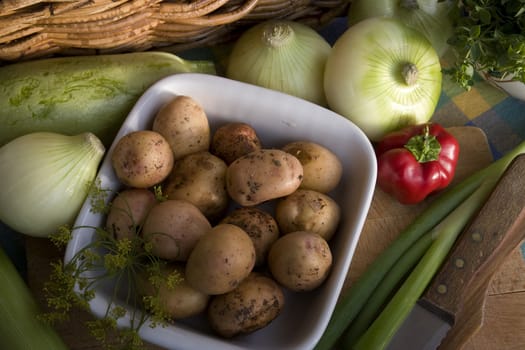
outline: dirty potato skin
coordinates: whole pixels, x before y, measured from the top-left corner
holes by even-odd
[[[246,232],[237,226],[229,224],[218,224],[201,237],[195,246],[186,263],[185,275],[189,285],[205,294],[214,295],[226,293],[237,287],[241,281],[251,273],[255,263],[255,248],[250,238]]]
[[[109,212],[106,219],[106,226],[109,232],[113,234],[116,239],[121,239],[125,238],[132,239],[138,234],[146,216],[157,201],[154,194],[150,191],[146,189],[127,189],[122,191],[112,200]]]
[[[226,175],[226,180],[227,190],[231,198],[239,204],[243,206],[254,206],[270,200],[288,195],[295,191],[300,185],[303,178],[303,169],[301,164],[297,158],[290,154],[281,150],[275,149],[262,149],[242,156],[229,165]]]
[[[251,238],[255,248],[256,254],[256,259],[255,266],[262,266],[266,261],[266,257],[271,246],[279,237],[280,233],[277,223],[272,215],[260,209],[253,207],[243,207],[234,210],[222,219],[221,223],[229,223],[241,227]]]
[[[161,275],[164,277],[158,289],[148,280],[147,273],[144,272],[138,275],[137,283],[138,291],[141,296],[158,296],[160,303],[171,319],[175,320],[189,317],[203,313],[207,308],[210,298],[209,296],[198,291],[188,285],[184,278],[184,267],[180,264],[169,263],[161,268]],[[172,285],[167,282],[172,278],[179,281]]]
[[[301,184],[301,188],[314,190],[323,193],[331,192],[339,183],[341,179],[343,171],[342,163],[339,159],[332,151],[321,145],[310,141],[294,141],[282,147],[282,149],[298,158],[303,167],[304,177]]]
[[[159,203],[152,207],[143,225],[142,234],[146,242],[151,244],[152,249],[152,253],[161,258],[173,261],[186,261],[197,242],[203,235],[211,229],[211,225],[207,219],[196,206],[184,200],[166,200]]]
[[[291,291],[299,292],[310,291],[320,286],[328,276],[332,263],[332,254],[327,242],[320,235],[306,231],[296,231],[285,235],[278,239],[271,247],[268,257],[268,265],[272,275],[276,280]]]
[[[227,165],[223,160],[212,154],[206,151],[203,151],[187,155],[175,161],[172,171],[166,180],[163,185],[163,193],[170,199],[183,199],[192,203],[200,209],[209,220],[214,221],[223,215],[226,210],[229,203],[229,198],[226,188],[226,173]]]
[[[223,337],[230,338],[239,334],[245,334],[253,332],[266,326],[276,318],[281,312],[285,304],[285,300],[283,292],[281,288],[273,279],[258,273],[252,273],[240,283],[240,285],[231,292],[213,297],[208,308],[208,319],[213,330]]]
[[[340,208],[336,201],[327,195],[316,191],[310,190],[299,189],[287,197],[279,200],[276,205],[275,212],[275,217],[280,229],[283,234],[296,231],[308,231],[316,233],[328,241],[332,238],[336,231],[340,220],[341,212]]]
[[[161,182],[168,176],[172,169],[174,161],[173,154],[169,145],[164,137],[156,132],[148,130],[141,130],[132,132],[122,137],[115,146],[111,158],[113,168],[118,179],[125,185],[136,188],[146,188],[151,187]]]
[[[189,154],[196,152],[208,150],[210,146],[211,133],[208,119],[204,110],[194,99],[188,96],[179,95],[166,103],[157,113],[153,121],[152,130],[161,134],[165,137],[172,149],[175,160]]]
[[[261,142],[254,129],[248,124],[240,122],[232,122],[223,125],[216,130],[211,141],[210,152],[224,160],[226,164],[230,164],[235,160],[240,157],[251,152],[262,149]]]

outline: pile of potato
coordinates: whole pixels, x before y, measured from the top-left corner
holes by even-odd
[[[154,117],[152,129],[132,132],[119,139],[111,155],[112,167],[125,188],[113,199],[105,226],[118,238],[141,236],[157,256],[169,262],[166,274],[178,271],[184,280],[173,289],[166,283],[160,288],[160,295],[167,310],[174,320],[205,313],[213,330],[225,337],[252,332],[267,325],[279,315],[285,304],[283,288],[296,292],[312,291],[323,283],[331,270],[332,255],[328,242],[336,232],[340,218],[340,206],[327,194],[337,186],[342,176],[342,163],[331,151],[320,145],[309,141],[294,141],[280,148],[264,148],[255,130],[245,123],[228,123],[221,126],[212,134],[207,116],[199,104],[189,96],[177,96],[163,106]],[[145,279],[140,288],[141,294],[150,295],[153,289]],[[159,199],[153,194],[152,187],[160,185],[165,198]]]

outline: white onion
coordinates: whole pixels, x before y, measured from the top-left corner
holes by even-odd
[[[86,133],[74,136],[69,136],[48,132],[36,132],[19,137],[0,148],[0,178],[2,182],[2,191],[0,191],[0,220],[13,229],[29,236],[46,237],[55,232],[59,226],[73,223],[87,195],[88,189],[95,177],[105,150],[101,142],[94,134]]]
[[[348,118],[364,131],[371,140],[376,141],[388,133],[406,126],[427,122],[433,115],[441,93],[442,73],[438,54],[427,39],[420,33],[395,19],[375,17],[361,21],[348,29],[335,43],[326,64],[324,85],[329,107],[334,111]]]
[[[327,41],[311,27],[297,22],[282,20],[273,20],[260,23],[249,29],[243,34],[235,44],[229,58],[226,74],[228,78],[279,91],[302,98],[320,105],[326,105],[323,84],[324,67],[331,48]]]

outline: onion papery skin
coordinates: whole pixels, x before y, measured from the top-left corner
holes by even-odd
[[[102,142],[93,133],[87,133],[71,136],[49,132],[35,132],[18,137],[0,148],[0,178],[3,184],[3,188],[0,192],[0,220],[13,229],[23,234],[36,237],[47,237],[63,225],[72,225],[87,195],[89,186],[96,177],[99,165],[105,152]]]
[[[441,92],[442,74],[438,55],[428,40],[421,34],[397,20],[389,18],[371,18],[362,21],[351,27],[337,40],[327,61],[325,73],[324,87],[330,109],[346,117],[359,127],[373,142],[381,139],[385,134],[408,125],[413,125],[429,121],[435,111]],[[401,72],[404,65],[412,63],[417,69],[417,77],[411,86],[403,80]]]
[[[364,19],[375,17],[389,17],[397,19],[425,35],[432,44],[440,57],[446,53],[449,47],[447,40],[453,35],[452,10],[455,2],[447,0],[443,1],[435,0],[356,0],[352,2],[348,12],[348,21],[350,26],[355,24]]]
[[[245,31],[235,44],[228,60],[226,74],[228,78],[275,90],[283,92],[304,99],[322,106],[326,106],[326,100],[323,87],[323,79],[325,64],[331,50],[330,44],[318,33],[307,25],[296,22],[284,20],[270,20],[258,24]]]

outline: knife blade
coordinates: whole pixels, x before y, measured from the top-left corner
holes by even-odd
[[[480,211],[458,238],[446,259],[426,290],[387,347],[388,350],[433,350],[440,348],[459,349],[477,329],[481,328],[483,307],[488,286],[494,273],[509,254],[525,237],[525,155],[520,155],[511,162]],[[465,328],[461,331],[456,329]]]

